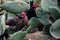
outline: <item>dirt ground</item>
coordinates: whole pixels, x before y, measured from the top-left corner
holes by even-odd
[[[25,38],[23,40],[58,40],[58,39],[55,39],[55,38],[51,37],[49,35],[43,34],[43,31],[40,32],[30,33],[25,36]],[[60,39],[59,40],[60,40]]]

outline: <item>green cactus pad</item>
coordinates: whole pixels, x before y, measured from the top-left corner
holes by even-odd
[[[38,26],[40,22],[38,19],[39,18],[32,17],[29,22],[30,26],[28,27],[26,31],[28,32],[32,32],[30,31],[32,30]]]
[[[48,9],[51,5],[52,6],[55,7],[53,6],[57,7],[58,3],[57,4],[57,0],[41,0],[41,6],[44,11],[48,11]]]
[[[51,7],[50,6],[49,11],[55,19],[59,19],[60,17],[60,12],[59,8],[55,7]]]
[[[60,19],[59,19],[55,22],[54,22],[50,28],[50,32],[53,37],[59,39],[60,37]]]
[[[7,40],[23,40],[23,39],[27,33],[26,31],[21,32],[23,31],[19,31],[15,33],[11,36],[13,37],[11,37]]]
[[[14,14],[21,13],[23,11],[24,11],[28,10],[29,6],[30,5],[25,2],[12,2],[10,3],[6,3],[1,6],[2,8],[9,12],[16,13]]]
[[[43,11],[41,7],[40,7],[36,9],[36,14],[40,21],[43,25],[52,24],[52,23],[49,19],[48,13]]]

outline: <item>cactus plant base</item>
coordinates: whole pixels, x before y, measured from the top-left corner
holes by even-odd
[[[22,31],[24,32],[20,31],[15,33],[11,36],[13,37],[11,37],[7,40],[23,40],[23,39],[27,33],[26,31]]]

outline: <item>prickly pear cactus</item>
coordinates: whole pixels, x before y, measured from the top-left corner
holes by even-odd
[[[0,15],[2,16],[1,19],[1,23],[2,29],[2,33],[4,33],[5,29],[5,25],[6,27],[5,22],[5,14],[2,14],[4,15]]]
[[[0,20],[0,36],[2,33],[2,29],[1,22],[1,18]],[[0,18],[2,17],[1,15]]]
[[[21,32],[23,31],[19,31],[15,33],[11,36],[13,37],[11,37],[7,40],[23,40],[23,39],[27,33],[26,31]]]
[[[7,19],[11,19],[17,16],[12,13],[6,12],[7,16],[6,14],[7,18]]]
[[[54,22],[50,28],[50,34],[55,38],[59,39],[60,37],[60,19],[59,19],[55,22]]]
[[[31,18],[30,22],[29,20],[30,25],[27,29],[26,31],[20,31],[13,34],[12,37],[11,37],[7,40],[23,40],[23,39],[25,36],[27,34],[33,30],[33,29],[37,27],[40,22],[37,18],[33,17],[34,18]]]
[[[41,6],[44,11],[48,11],[48,9],[51,5],[52,6],[55,7],[53,6],[57,7],[58,3],[57,4],[57,0],[41,0]]]
[[[4,33],[6,25],[5,24],[5,13],[2,15],[0,15],[0,35]],[[0,40],[2,40],[2,38],[0,38]],[[4,39],[4,38],[3,37],[3,39]]]
[[[57,7],[51,7],[53,6],[49,7],[48,11],[49,9],[49,11],[56,20],[60,18],[60,9]]]
[[[1,19],[0,17],[1,21],[0,19],[1,23],[0,21],[1,24],[0,25],[1,25],[2,33],[4,33],[6,25],[5,24],[5,16],[6,12],[7,11],[3,10],[3,15],[0,15]]]
[[[14,2],[14,1],[10,3],[6,3],[1,6],[3,10],[4,9],[7,11],[15,14],[20,13],[23,11],[25,11],[29,9],[29,4],[28,4],[25,2]]]
[[[29,22],[29,26],[30,25],[27,29],[26,31],[29,33],[30,32],[32,32],[30,31],[37,27],[40,22],[38,19],[39,18],[32,17]]]
[[[52,23],[49,19],[48,13],[43,11],[41,7],[40,7],[36,9],[36,14],[41,23],[44,25],[52,24]]]

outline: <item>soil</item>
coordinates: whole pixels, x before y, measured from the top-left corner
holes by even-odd
[[[22,40],[60,40],[60,39],[56,39],[52,37],[48,36],[50,35],[44,34],[43,35],[43,31],[40,32],[30,33],[26,35],[24,39]]]

